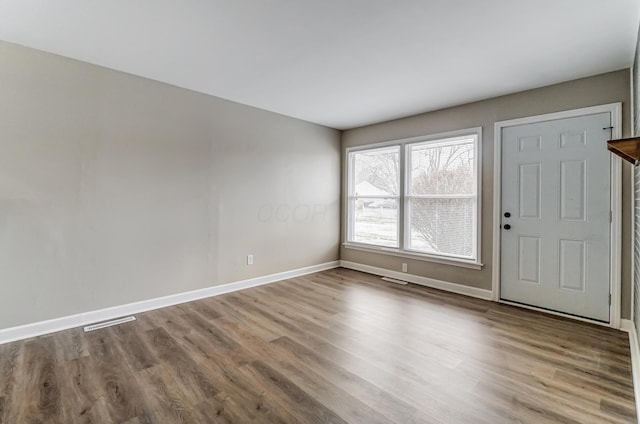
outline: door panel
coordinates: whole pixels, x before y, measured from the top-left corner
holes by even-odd
[[[610,113],[602,113],[585,116],[502,128],[502,218],[501,241],[501,298],[507,300],[603,321],[609,321],[610,264],[610,156],[606,148],[608,130],[602,129],[610,126]]]
[[[518,255],[518,276],[519,280],[539,284],[540,282],[540,262],[541,254],[540,250],[541,244],[541,239],[538,237],[520,236],[519,238]]]
[[[586,160],[578,160],[576,161],[562,161],[560,164],[560,219],[565,221],[569,220],[576,221],[574,220],[584,221],[586,216]]]
[[[541,163],[527,163],[525,164],[520,164],[519,181],[519,194],[520,202],[519,217],[525,219],[541,219]]]
[[[586,246],[585,241],[567,240],[560,240],[559,285],[561,289],[577,290],[583,292],[585,291],[585,275],[584,268],[585,264]]]

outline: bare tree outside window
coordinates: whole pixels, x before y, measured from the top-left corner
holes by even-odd
[[[396,148],[391,150],[387,149],[366,153],[360,153],[355,156],[355,182],[356,186],[364,181],[368,183],[390,195],[399,195],[399,149]],[[356,193],[364,195],[372,193]]]
[[[408,193],[408,201],[410,229],[409,248],[430,253],[469,256],[473,254],[475,204],[474,183],[474,150],[473,139],[460,142],[443,144],[434,143],[412,146],[409,150],[411,166]]]

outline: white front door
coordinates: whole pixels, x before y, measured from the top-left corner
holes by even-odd
[[[611,114],[609,112],[502,128],[502,185],[501,274],[500,293],[501,299],[602,321],[609,323],[610,263],[610,157],[606,145],[610,132]]]

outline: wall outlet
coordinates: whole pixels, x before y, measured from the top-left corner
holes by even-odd
[[[251,265],[253,264],[254,256],[252,255],[247,255],[247,265]]]
[[[402,263],[402,272],[408,272],[408,270],[407,263]]]

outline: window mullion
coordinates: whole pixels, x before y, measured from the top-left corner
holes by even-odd
[[[398,202],[399,209],[398,214],[399,250],[405,250],[405,242],[407,235],[405,224],[407,222],[406,215],[407,211],[405,199],[406,197],[407,173],[406,172],[407,166],[410,166],[410,161],[407,157],[407,149],[403,144],[400,148],[400,161],[399,178],[400,182],[399,193],[400,198]]]

